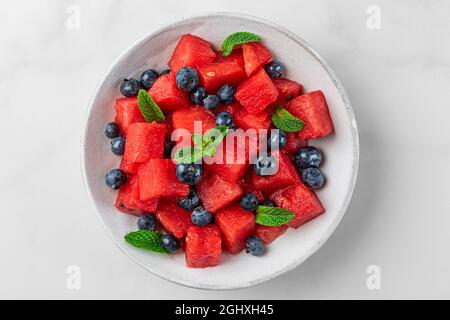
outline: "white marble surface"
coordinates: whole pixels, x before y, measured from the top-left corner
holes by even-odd
[[[450,231],[450,206],[448,182],[450,178],[450,44],[448,40],[450,5],[449,1],[338,1],[240,1],[236,0],[218,1],[86,1],[31,1],[17,0],[3,4],[0,13],[0,93],[2,98],[0,134],[3,138],[0,181],[0,253],[0,298],[144,298],[148,299],[179,298],[199,299],[260,298],[450,298]],[[99,78],[116,57],[133,42],[159,26],[204,11],[234,11],[260,16],[278,23],[294,31],[315,47],[334,69],[345,85],[357,115],[360,133],[361,155],[359,178],[351,205],[339,228],[322,249],[296,270],[257,287],[231,292],[209,292],[181,287],[159,279],[143,270],[119,251],[104,232],[85,194],[79,167],[79,144],[83,120],[88,100]],[[381,10],[381,30],[369,30],[366,26],[367,6],[377,4]],[[67,8],[77,4],[81,9],[81,29],[72,31],[66,28]],[[70,265],[79,265],[81,269],[81,290],[68,290],[66,268]],[[381,290],[368,290],[366,269],[370,264],[381,267]]]

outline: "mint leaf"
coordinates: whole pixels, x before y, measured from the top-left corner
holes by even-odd
[[[163,113],[159,107],[156,103],[148,93],[147,91],[140,89],[138,95],[138,106],[144,118],[147,122],[151,122],[155,121],[161,123],[165,118]]]
[[[200,134],[192,134],[192,140],[195,146],[199,146],[201,147],[203,143],[203,136]]]
[[[140,231],[131,232],[124,236],[125,241],[135,247],[144,249],[159,253],[168,254],[167,250],[163,248],[160,242],[162,235],[158,232],[154,231],[142,230],[138,230]]]
[[[187,164],[194,163],[202,159],[203,155],[202,150],[198,148],[194,148],[190,146],[186,146],[181,148],[175,153],[174,157],[174,161],[180,164]]]
[[[215,156],[216,151],[217,147],[223,140],[227,134],[229,129],[227,126],[218,126],[207,131],[203,137],[203,153],[204,155]]]
[[[200,160],[206,155],[213,156],[215,155],[217,146],[222,142],[224,138],[227,134],[229,129],[227,126],[218,126],[207,131],[203,136],[200,134],[192,134],[191,136],[194,143],[194,147],[188,146],[182,147],[175,153],[174,157],[174,161],[178,163],[183,164],[195,163]]]
[[[291,114],[281,105],[276,108],[272,115],[272,121],[273,123],[277,128],[286,132],[296,132],[301,130],[304,126],[304,122]]]
[[[228,36],[223,42],[221,47],[222,55],[223,56],[225,57],[231,54],[232,50],[236,47],[243,44],[251,42],[257,42],[261,40],[261,37],[255,34],[248,32],[237,32]]]
[[[275,207],[262,206],[258,206],[256,210],[257,215],[256,216],[256,223],[261,225],[268,226],[274,226],[272,227],[283,225],[291,221],[296,215],[291,211]]]
[[[184,147],[183,147],[178,150],[177,151],[174,156],[174,161],[181,164],[187,164],[192,163],[194,149],[190,146],[186,146]]]

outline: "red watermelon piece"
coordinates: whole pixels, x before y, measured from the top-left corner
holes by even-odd
[[[259,69],[267,64],[272,61],[272,55],[268,49],[260,42],[253,42],[242,45],[243,55],[245,66],[245,71],[248,77],[249,77],[253,74]]]
[[[144,163],[139,167],[138,172],[140,195],[140,199],[144,201],[157,198],[175,199],[187,196],[189,192],[189,186],[182,183],[177,179],[175,172],[175,165],[171,159],[150,159],[148,162]]]
[[[235,254],[244,249],[247,238],[253,234],[255,229],[255,216],[252,212],[242,209],[239,204],[236,204],[216,212],[215,220],[221,231],[223,240],[224,246],[230,253]]]
[[[188,229],[192,224],[191,219],[191,212],[187,211],[183,209],[175,203],[166,201],[160,201],[156,213],[158,220],[166,231],[172,234],[179,239],[183,237],[186,233]]]
[[[205,209],[209,212],[213,213],[237,200],[241,197],[243,193],[241,188],[235,183],[231,183],[217,175],[213,174],[205,178],[198,184],[196,189]]]
[[[238,87],[236,92],[235,97],[244,108],[250,113],[258,113],[277,100],[278,95],[278,91],[264,69],[262,69],[251,77],[246,80]]]
[[[130,162],[124,161],[123,156],[119,167],[119,169],[120,169],[126,173],[131,174],[136,174],[138,170],[140,163],[134,162]]]
[[[116,100],[115,108],[116,110],[115,122],[117,123],[122,134],[125,134],[130,124],[137,122],[145,122],[141,112],[138,107],[138,102],[136,96],[131,98],[120,98]]]
[[[123,158],[123,161],[128,164],[145,162],[149,159],[154,158],[162,158],[164,151],[164,140],[166,132],[166,125],[154,122],[150,123],[144,122],[131,124],[129,127],[126,138],[125,150]]]
[[[187,230],[186,241],[186,266],[192,268],[202,268],[215,266],[219,264],[221,259],[222,243],[220,229],[215,225],[210,225],[202,227],[193,225]]]
[[[213,114],[207,111],[201,107],[192,107],[188,109],[179,110],[175,111],[172,115],[172,126],[174,130],[179,129],[184,129],[188,130],[191,134],[195,133],[199,133],[204,134],[208,130],[215,127],[215,118]],[[201,132],[195,132],[194,128],[194,124],[196,121],[200,122],[200,126]]]
[[[264,194],[254,186],[253,181],[252,170],[248,170],[245,175],[238,180],[238,183],[245,193],[251,193],[255,195],[257,197],[258,201],[263,202],[265,199]]]
[[[199,76],[200,82],[210,94],[215,94],[222,85],[227,84],[231,84],[237,86],[245,77],[245,73],[243,68],[239,64],[235,63],[218,63],[216,62],[214,63],[205,64],[197,68]]]
[[[189,66],[190,67],[197,67],[203,64],[212,62],[216,58],[216,54],[213,49],[209,42],[197,36],[189,34],[184,34],[186,35],[182,35],[172,55],[171,59],[168,64],[170,68],[174,73],[178,72],[181,68]]]
[[[279,169],[277,173],[271,176],[258,176],[253,171],[253,183],[256,188],[257,189],[263,192],[271,192],[288,186],[297,183],[301,180],[294,166],[289,159],[287,155],[282,152],[272,152],[273,157],[278,158]]]
[[[277,238],[285,233],[288,227],[285,225],[278,226],[274,227],[265,226],[261,225],[256,225],[255,234],[256,236],[260,237],[264,244],[269,244],[273,242]]]
[[[126,183],[120,188],[116,199],[115,206],[118,210],[126,213],[130,213],[134,215],[140,215],[144,213],[155,213],[158,204],[158,200],[154,199],[146,201],[141,201],[139,194],[139,184],[137,176],[130,175]]]
[[[226,148],[226,142],[219,145],[216,150],[216,155],[215,162],[210,164],[206,164],[206,169],[211,172],[232,183],[236,183],[245,173],[247,169],[250,165],[248,158],[248,145],[246,144],[243,149],[243,154],[239,154],[238,151],[240,151],[235,140],[234,148]],[[221,162],[217,162],[218,159]]]
[[[257,130],[262,129],[269,129],[272,122],[270,113],[265,110],[258,113],[251,113],[244,109],[240,109],[236,114],[234,118],[236,125],[240,128],[245,129],[243,130],[253,129]]]
[[[179,109],[188,108],[191,104],[188,93],[179,89],[176,85],[175,79],[175,75],[172,71],[171,73],[162,75],[158,78],[148,92],[149,94],[158,105],[163,112],[171,112]]]
[[[285,146],[283,149],[284,153],[291,154],[295,152],[300,148],[307,145],[307,141],[300,139],[300,138],[296,132],[286,132],[287,137],[287,141]]]
[[[291,101],[285,106],[288,111],[295,116],[304,121],[305,125],[303,129],[299,131],[299,137],[304,140],[313,139],[327,136],[333,132],[334,128],[329,112],[328,106],[323,93],[321,90],[317,90],[310,93],[301,95]]]
[[[235,63],[239,64],[242,68],[245,68],[245,63],[244,61],[242,48],[237,48],[233,50],[231,54],[225,57],[223,57],[221,52],[220,51],[216,58],[215,61],[216,62]]]
[[[278,98],[276,103],[284,106],[285,103],[300,95],[302,91],[303,87],[302,85],[297,82],[287,79],[279,78],[281,79],[274,79],[273,82],[279,93]]]
[[[215,115],[219,114],[221,112],[227,112],[231,114],[234,117],[238,111],[242,109],[242,106],[236,101],[228,105],[220,105],[216,108],[213,111]]]
[[[296,228],[320,215],[325,212],[325,210],[315,193],[300,182],[292,186],[279,190],[272,195],[271,199],[280,207],[291,211],[297,216],[287,224],[289,227]]]

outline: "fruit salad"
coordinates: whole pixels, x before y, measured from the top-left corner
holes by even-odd
[[[137,77],[123,80],[120,86],[121,97],[115,101],[115,119],[106,125],[105,134],[110,140],[112,156],[121,157],[119,166],[106,174],[106,184],[116,195],[115,206],[120,212],[136,216],[137,228],[124,235],[124,239],[129,245],[158,254],[185,254],[186,267],[203,268],[219,265],[224,252],[235,255],[244,251],[250,256],[263,256],[273,242],[290,228],[295,229],[326,212],[314,190],[324,187],[326,179],[320,168],[323,157],[322,151],[308,144],[308,140],[322,138],[332,134],[334,130],[324,93],[320,90],[305,92],[299,82],[287,78],[288,67],[274,57],[261,36],[247,32],[236,32],[225,38],[219,50],[206,40],[190,33],[181,36],[168,63],[168,68],[159,72],[152,69],[146,70]]]

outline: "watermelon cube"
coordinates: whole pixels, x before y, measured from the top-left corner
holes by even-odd
[[[245,71],[248,77],[249,77],[253,74],[258,70],[263,67],[267,64],[272,61],[272,55],[268,49],[260,42],[253,42],[242,45],[244,64],[245,62]]]
[[[212,164],[207,167],[207,170],[219,176],[223,179],[227,181],[232,183],[236,183],[242,175],[244,175],[246,171],[249,166],[248,162],[247,164]]]
[[[297,82],[287,79],[279,78],[281,79],[274,79],[273,82],[279,93],[277,101],[276,100],[277,105],[283,105],[287,102],[300,95],[303,89],[302,85]]]
[[[325,212],[325,210],[315,193],[300,182],[292,186],[279,190],[272,194],[271,199],[280,207],[291,211],[297,216],[287,224],[289,227],[296,228],[320,215]]]
[[[300,139],[297,132],[286,132],[287,139],[285,147],[283,149],[284,152],[288,154],[292,154],[298,150],[300,148],[307,145],[307,141]]]
[[[262,129],[269,129],[272,122],[271,118],[270,113],[265,110],[258,113],[251,113],[244,109],[240,109],[236,114],[234,118],[236,125],[240,128],[245,129],[243,130],[253,129],[257,130]]]
[[[179,89],[176,85],[175,75],[172,71],[171,73],[162,75],[158,78],[148,92],[149,94],[158,105],[163,112],[171,112],[179,109],[188,108],[191,104],[188,93]]]
[[[141,123],[135,123],[130,125],[126,136],[125,153],[124,151],[123,161],[127,163],[142,163],[152,158],[162,158],[164,151],[164,140],[166,132],[166,125],[153,122],[151,123],[143,122]]]
[[[189,66],[194,68],[206,63],[210,63],[216,58],[216,54],[213,49],[209,42],[197,36],[189,34],[184,34],[180,39],[172,55],[171,59],[168,64],[170,68],[174,73],[178,72],[181,68]]]
[[[179,110],[175,111],[172,115],[172,126],[174,130],[180,129],[184,129],[188,130],[191,134],[195,133],[204,134],[208,130],[216,126],[215,122],[215,118],[213,114],[207,111],[203,108],[197,107],[192,107],[188,109]],[[200,132],[195,132],[195,122],[198,122]]]
[[[133,175],[129,175],[126,183],[120,188],[116,199],[115,206],[118,210],[126,213],[130,213],[134,215],[140,215],[144,213],[153,213],[157,210],[158,201],[157,199],[153,199],[146,201],[141,201],[139,194],[139,184],[137,176]]]
[[[144,163],[139,167],[138,171],[140,198],[143,201],[157,198],[176,199],[187,196],[189,192],[189,186],[182,183],[177,179],[175,171],[175,165],[171,159],[150,159],[149,161]]]
[[[191,219],[191,212],[187,211],[183,209],[177,204],[173,202],[164,201],[160,201],[156,213],[158,220],[166,231],[172,234],[179,239],[183,237],[186,233],[188,229],[192,224]]]
[[[256,74],[249,78],[245,81],[238,87],[236,92],[235,97],[244,108],[250,113],[258,113],[264,110],[268,106],[277,100],[278,95],[278,91],[264,69],[262,69],[256,73]]]
[[[259,176],[254,172],[252,172],[253,178],[253,183],[257,190],[264,192],[271,192],[288,186],[299,182],[300,178],[294,166],[291,162],[287,155],[282,152],[272,152],[272,156],[276,159],[278,159],[278,171],[274,175],[268,176]]]
[[[216,223],[220,228],[225,249],[231,253],[236,254],[245,248],[245,242],[249,236],[253,235],[255,228],[255,216],[252,212],[242,209],[239,204],[236,204],[216,212],[215,219]]]
[[[221,86],[225,84],[231,84],[237,86],[245,77],[245,73],[243,68],[239,64],[235,63],[220,63],[214,62],[197,67],[200,80],[200,82],[205,88],[208,92],[212,94],[216,93]]]
[[[216,158],[221,161],[219,162],[216,161],[210,164],[206,164],[205,166],[208,171],[213,173],[219,176],[228,182],[235,183],[243,176],[250,165],[248,158],[248,147],[246,144],[244,147],[243,154],[238,154],[239,149],[236,143],[233,148],[227,148],[225,143],[221,143],[216,150]]]
[[[225,57],[223,57],[221,52],[220,51],[216,58],[215,61],[216,62],[235,63],[239,64],[242,68],[245,68],[245,63],[244,61],[242,48],[237,48],[232,51],[232,53]]]
[[[285,233],[288,227],[285,225],[277,226],[273,227],[260,225],[256,225],[255,234],[256,236],[260,237],[263,243],[265,244],[269,244],[273,242],[277,238]]]
[[[253,181],[252,171],[250,170],[248,171],[247,171],[245,175],[239,179],[237,183],[238,183],[245,193],[251,193],[255,195],[257,197],[258,201],[263,202],[265,199],[264,194],[254,186]]]
[[[323,92],[319,90],[310,93],[301,95],[291,101],[286,105],[286,109],[295,116],[304,121],[305,125],[303,129],[299,131],[299,137],[304,140],[319,138],[326,136],[332,133],[334,129],[327,104]]]
[[[243,193],[241,188],[235,183],[231,183],[217,175],[213,174],[205,178],[198,184],[196,189],[205,209],[209,212],[213,213],[237,200],[241,197]]]
[[[242,109],[242,106],[236,101],[228,105],[220,105],[216,108],[213,111],[215,115],[216,115],[222,112],[226,112],[230,113],[233,117],[237,114],[238,111]]]
[[[137,122],[146,122],[142,115],[141,111],[139,110],[137,98],[133,97],[131,98],[121,98],[116,100],[115,108],[116,112],[115,121],[117,123],[122,134],[126,134],[128,128],[130,124]]]
[[[215,266],[219,264],[221,259],[222,243],[220,229],[215,225],[209,225],[202,227],[193,225],[187,230],[185,251],[186,255],[186,266],[192,268],[202,268]]]
[[[119,169],[120,169],[126,173],[131,174],[136,174],[138,170],[140,163],[134,162],[128,162],[123,159],[123,156],[119,167]]]

